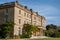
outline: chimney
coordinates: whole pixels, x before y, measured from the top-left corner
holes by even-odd
[[[38,15],[38,12],[35,13]]]
[[[32,11],[34,10],[30,9],[31,12],[34,12]]]
[[[23,7],[27,9],[27,6],[25,6]]]
[[[16,0],[16,3],[18,3],[18,0]]]

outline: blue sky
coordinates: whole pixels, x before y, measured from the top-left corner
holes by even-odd
[[[53,24],[60,25],[60,0],[19,0],[19,2],[20,4],[28,6],[28,8],[31,8],[35,11],[39,12],[39,14],[46,17],[46,24]],[[14,0],[0,0],[0,3],[11,2],[12,1],[16,1]]]

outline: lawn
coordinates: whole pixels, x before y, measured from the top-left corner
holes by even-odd
[[[29,39],[32,40],[60,40],[60,38],[40,38],[38,39]]]
[[[1,40],[60,40],[60,38],[39,38],[37,39],[0,39]]]

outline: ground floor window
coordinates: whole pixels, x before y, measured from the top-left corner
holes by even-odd
[[[20,35],[21,28],[19,26],[18,35]]]

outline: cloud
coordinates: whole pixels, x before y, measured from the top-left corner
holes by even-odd
[[[42,15],[46,17],[46,23],[49,24],[57,24],[58,26],[60,19],[60,9],[57,8],[53,6],[49,5],[40,5],[40,9],[37,9],[37,11],[38,11],[40,15]]]
[[[47,20],[56,19],[56,17],[48,16],[46,18]]]
[[[41,8],[39,13],[42,15],[46,15],[49,16],[49,15],[53,16],[59,13],[60,11],[60,9],[57,8],[53,6],[46,5],[39,7]]]

